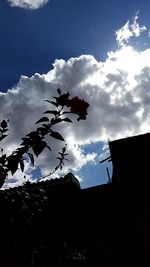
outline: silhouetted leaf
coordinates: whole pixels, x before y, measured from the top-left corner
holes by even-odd
[[[28,136],[32,138],[36,137],[34,136],[37,135],[36,131],[33,131],[26,135],[27,136]],[[26,138],[21,138],[24,139]]]
[[[61,114],[64,115],[64,114],[73,113],[69,111],[65,111]]]
[[[49,145],[46,145],[46,146],[51,152],[51,149]]]
[[[70,154],[65,153],[65,154],[62,152],[58,152],[61,156],[66,156]]]
[[[57,90],[57,92],[60,96],[61,95],[61,91],[59,87]]]
[[[19,160],[21,170],[22,170],[23,173],[24,169],[24,162],[22,158],[20,158],[20,162]]]
[[[63,158],[57,157],[57,159],[61,161],[62,159]]]
[[[44,135],[46,135],[49,127],[48,126],[46,130],[46,127],[40,127],[38,129],[37,127],[37,131],[41,134]],[[47,126],[47,125],[46,124],[46,126]]]
[[[0,189],[2,187],[4,183],[6,178],[6,174],[4,169],[2,168],[0,168]]]
[[[34,141],[29,138],[25,138],[27,137],[21,139],[24,141],[19,145],[22,146],[26,146],[24,147],[32,146],[33,142]]]
[[[37,131],[33,132],[32,132],[27,135],[28,136],[29,136],[31,140],[32,138],[31,142],[32,140],[32,145],[41,141],[42,138]]]
[[[52,125],[59,123],[63,121],[63,119],[59,118],[56,119],[52,118],[51,120],[51,124],[54,124]]]
[[[7,128],[7,123],[4,119],[1,123],[1,127],[3,128]]]
[[[5,129],[1,129],[1,132],[2,134],[8,131],[8,129],[6,127]]]
[[[36,143],[32,148],[36,156],[38,157],[38,156],[44,149],[47,145],[48,144],[44,141],[43,141]]]
[[[57,103],[53,101],[45,100],[46,102],[50,103],[56,107],[58,107],[58,104]]]
[[[50,136],[61,141],[65,141],[64,138],[61,136],[62,135],[57,132],[53,132],[53,130],[50,134]]]
[[[33,166],[34,166],[34,158],[32,154],[28,152],[29,153],[27,153]]]
[[[62,164],[60,167],[60,170],[62,170]]]
[[[15,155],[11,155],[8,159],[8,169],[11,171],[12,175],[17,171],[18,167],[18,157]]]
[[[19,147],[16,151],[16,152],[18,156],[18,157],[22,157],[27,151],[27,148],[25,147]]]
[[[49,119],[46,117],[42,117],[42,118],[38,120],[35,124],[36,124],[43,122],[47,122],[45,121],[49,122]]]
[[[54,110],[48,110],[43,113],[45,114],[50,114],[57,115],[58,113],[58,111]]]
[[[1,135],[0,137],[0,141],[4,139],[4,138],[8,136],[6,135]]]
[[[61,120],[64,120],[62,121],[73,123],[69,118],[65,118]]]
[[[1,156],[0,159],[0,164],[4,164],[6,159],[6,154],[5,154]]]
[[[67,94],[60,95],[56,100],[58,105],[63,106],[65,106],[67,103],[69,97],[69,93],[65,93]]]
[[[57,99],[60,97],[53,97],[56,101],[57,103]]]

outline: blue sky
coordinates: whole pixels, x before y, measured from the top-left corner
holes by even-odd
[[[18,82],[20,75],[31,75],[36,72],[43,73],[47,72],[56,58],[61,58],[66,59],[84,54],[92,54],[98,59],[104,60],[108,51],[115,49],[117,45],[114,36],[114,32],[122,26],[129,19],[134,15],[137,10],[140,10],[140,17],[144,23],[149,24],[149,9],[150,3],[147,1],[129,1],[117,0],[113,1],[107,0],[106,1],[90,0],[51,0],[43,7],[36,10],[26,9],[16,7],[12,8],[6,0],[2,0],[0,6],[0,34],[1,38],[0,47],[1,67],[0,65],[1,74],[0,78],[1,90],[6,90]]]
[[[70,154],[69,165],[64,171],[72,171],[80,179],[82,187],[87,187],[107,182],[106,164],[100,165],[99,161],[110,153],[104,147],[108,142],[108,138],[113,139],[148,131],[147,123],[149,118],[147,100],[149,96],[145,77],[149,77],[149,46],[150,42],[149,33],[150,25],[149,18],[150,2],[146,0],[134,1],[112,0],[52,0],[48,1],[36,0],[3,0],[0,4],[0,85],[1,92],[0,99],[1,117],[9,117],[12,131],[12,136],[4,144],[8,153],[19,143],[19,138],[26,134],[42,109],[42,104],[38,106],[38,102],[53,93],[57,86],[71,91],[72,95],[76,95],[90,102],[89,117],[87,121],[68,129],[64,134],[71,143],[69,147]],[[47,174],[48,169],[55,165],[53,158],[49,167],[46,153],[37,162],[38,169],[34,168],[34,178],[37,173]],[[31,167],[27,163],[26,172],[30,179],[32,172]],[[131,69],[125,64],[125,58],[130,67],[130,59],[134,63]],[[14,178],[18,185],[20,173]],[[134,68],[137,64],[141,62],[138,69]],[[119,29],[124,29],[120,36]],[[136,82],[132,81],[136,76]],[[111,171],[111,165],[107,165]],[[130,55],[129,59],[125,56]]]

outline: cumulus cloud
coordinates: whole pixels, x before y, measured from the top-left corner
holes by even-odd
[[[49,0],[7,0],[9,4],[13,7],[18,7],[28,9],[32,9],[34,10],[39,8],[43,6],[48,3]]]
[[[56,89],[60,87],[63,92],[69,91],[72,96],[78,96],[86,100],[90,105],[87,120],[78,122],[76,121],[76,117],[72,115],[73,124],[66,123],[62,124],[60,130],[65,139],[68,144],[69,162],[67,162],[63,171],[66,172],[71,169],[73,171],[78,171],[87,164],[95,164],[95,158],[98,156],[94,153],[84,153],[84,145],[100,141],[113,140],[119,138],[146,132],[150,130],[150,115],[149,111],[150,97],[150,48],[139,52],[129,45],[119,47],[117,51],[109,52],[105,61],[103,62],[97,60],[91,55],[85,55],[67,60],[59,59],[55,60],[53,67],[48,73],[41,75],[36,73],[31,77],[22,76],[20,80],[16,86],[5,93],[0,93],[1,118],[10,119],[10,136],[4,140],[4,146],[9,154],[20,142],[20,138],[22,137],[34,128],[34,123],[49,106],[45,106],[44,99],[51,99],[56,93]],[[56,164],[57,154],[63,144],[50,139],[49,140],[53,153],[46,151],[41,154],[40,158],[36,160],[36,165],[41,169],[42,175],[47,174]],[[137,18],[131,31],[137,32],[136,24]],[[26,173],[31,174],[28,164],[27,166]],[[60,171],[59,175],[63,174]]]
[[[42,75],[36,74],[30,78],[23,76],[15,88],[13,88],[6,93],[0,93],[0,104],[2,109],[1,118],[9,118],[10,122],[9,124],[10,128],[10,137],[4,140],[2,145],[5,147],[5,152],[8,154],[12,152],[20,143],[23,136],[36,128],[34,124],[42,115],[45,109],[52,108],[48,105],[45,105],[44,99],[50,99],[56,94],[56,90],[59,86],[60,82],[56,82],[55,78],[53,74],[54,69],[47,74]],[[72,129],[65,124],[62,128],[62,133],[68,143],[69,163],[59,174],[60,176],[63,172],[67,172],[68,168],[73,171],[77,171],[84,165],[90,162],[94,162],[95,154],[93,153],[87,154],[85,155],[80,146],[72,136]],[[36,166],[40,167],[42,171],[42,175],[48,174],[56,165],[56,159],[58,156],[58,151],[61,151],[62,143],[54,140],[49,140],[50,145],[52,149],[52,153],[45,151],[36,162]],[[25,171],[28,176],[31,174],[28,163]],[[19,177],[18,174],[14,176]],[[18,177],[17,184],[19,183]],[[63,87],[65,90],[65,84]],[[78,125],[77,121],[75,125]]]
[[[147,30],[146,26],[144,25],[145,26],[140,26],[138,22],[137,21],[139,17],[137,11],[137,13],[133,18],[133,23],[129,23],[131,22],[128,20],[125,25],[118,30],[116,31],[115,36],[116,34],[116,39],[119,45],[122,46],[126,45],[131,37],[139,37],[142,32]]]

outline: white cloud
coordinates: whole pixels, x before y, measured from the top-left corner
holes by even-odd
[[[37,9],[43,6],[48,3],[49,0],[7,0],[9,4],[13,7],[18,7],[28,9]]]
[[[19,186],[26,182],[27,181],[33,182],[32,175],[34,169],[35,171],[36,167],[31,166],[30,162],[28,161],[26,161],[25,164],[24,173],[19,169],[18,170],[15,175],[15,177],[11,177],[11,175],[9,178],[3,186],[3,189],[6,189],[10,187],[14,187]],[[25,173],[25,175],[23,174]]]
[[[134,16],[133,21],[133,23],[129,23],[131,22],[128,20],[125,25],[115,32],[116,38],[117,41],[120,46],[123,46],[127,44],[130,38],[134,36],[135,37],[139,37],[142,32],[147,30],[146,26],[140,26],[138,22],[137,23],[138,17],[139,19],[138,13]]]
[[[116,52],[109,52],[107,58],[104,62],[97,61],[92,55],[85,55],[67,60],[57,59],[53,65],[53,68],[48,73],[41,75],[37,73],[31,77],[22,76],[17,85],[6,93],[0,93],[0,99],[1,119],[6,118],[10,118],[10,136],[4,140],[4,146],[8,153],[20,143],[20,138],[22,137],[34,128],[34,123],[49,106],[45,106],[44,99],[49,99],[56,94],[56,89],[60,88],[65,91],[69,91],[72,96],[79,96],[90,103],[89,112],[86,121],[77,122],[74,115],[74,124],[62,124],[60,129],[68,144],[69,162],[67,162],[63,171],[66,172],[70,169],[74,171],[79,170],[88,163],[93,164],[95,163],[96,154],[92,153],[85,154],[83,150],[84,145],[93,142],[110,140],[150,131],[150,115],[149,111],[150,97],[150,49],[146,49],[140,52],[136,51],[133,47],[128,45],[120,47]],[[46,150],[35,163],[41,168],[42,174],[47,174],[56,164],[57,153],[61,148],[62,143],[56,142],[50,139],[50,145],[54,154]],[[134,31],[137,36],[138,33],[134,20]],[[59,175],[63,174],[60,171]]]

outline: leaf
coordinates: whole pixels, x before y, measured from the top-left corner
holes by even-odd
[[[54,110],[48,110],[43,113],[44,114],[50,114],[57,115],[58,113],[58,111]]]
[[[4,139],[4,138],[8,136],[6,135],[1,135],[0,137],[0,141]]]
[[[8,131],[8,129],[6,127],[5,129],[1,129],[1,133],[4,133]]]
[[[46,117],[42,117],[42,118],[38,120],[35,124],[37,124],[41,122],[45,122],[45,121],[49,122],[49,119]]]
[[[68,111],[64,111],[62,114],[62,115],[70,113],[71,114],[73,112]]]
[[[1,156],[0,159],[0,164],[4,164],[6,159],[6,154],[5,154]]]
[[[29,136],[32,143],[33,144],[34,144],[41,141],[42,138],[37,131],[36,132],[32,132],[27,135],[28,136]]]
[[[17,156],[15,155],[11,155],[8,159],[8,170],[11,171],[12,175],[17,171],[18,167],[18,162],[19,160]]]
[[[62,158],[59,157],[55,158],[58,159],[60,161],[62,161]]]
[[[49,130],[44,127],[40,127],[38,128],[37,129],[37,130],[39,134],[46,135],[47,133],[47,131]],[[46,126],[47,126],[47,125],[46,124]]]
[[[51,149],[49,145],[45,146],[51,151]]]
[[[7,123],[4,119],[1,123],[1,127],[4,129],[5,128],[7,128]]]
[[[36,143],[32,148],[36,156],[38,157],[38,156],[44,149],[47,145],[48,144],[44,141],[39,141],[41,142]]]
[[[61,136],[62,135],[57,132],[53,132],[53,130],[50,134],[50,136],[61,141],[65,141],[64,138]]]
[[[65,154],[62,152],[58,152],[61,156],[66,156],[70,154],[65,153]]]
[[[61,91],[59,87],[57,90],[57,92],[60,96],[61,95]]]
[[[18,156],[18,157],[22,157],[27,151],[27,148],[25,147],[19,147],[16,151],[16,152]]]
[[[58,105],[62,106],[65,106],[67,103],[69,97],[69,93],[65,93],[67,94],[60,95],[57,99],[56,102],[57,100],[57,105],[60,106]]]
[[[21,170],[23,173],[24,169],[24,162],[22,158],[20,158],[20,162],[19,160]]]
[[[33,166],[34,166],[34,159],[33,154],[32,154],[28,152],[29,153],[27,153]]]
[[[50,103],[55,106],[58,107],[58,104],[57,103],[53,101],[45,100],[46,102]]]
[[[65,118],[61,120],[64,120],[62,121],[73,123],[69,118]]]
[[[33,131],[26,135],[27,136],[28,136],[32,138],[36,137],[34,136],[37,135],[36,131]],[[22,138],[23,140],[27,138]]]
[[[26,146],[24,147],[28,148],[28,146],[32,146],[33,142],[34,141],[29,138],[22,138],[23,142],[19,145],[22,146]]]
[[[56,119],[52,118],[51,121],[52,126],[53,125],[59,123],[63,121],[63,119],[59,118]]]

